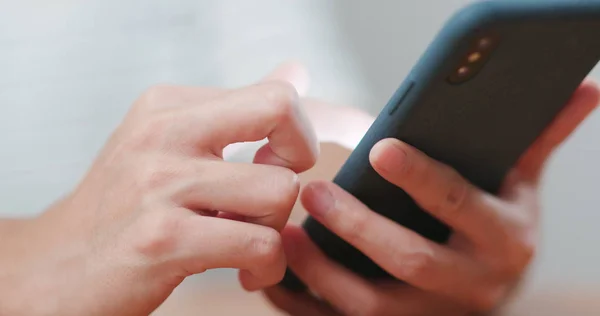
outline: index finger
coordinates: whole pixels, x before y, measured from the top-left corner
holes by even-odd
[[[235,143],[257,141],[267,138],[269,142],[268,147],[262,150],[264,155],[266,149],[271,157],[267,163],[288,168],[298,172],[304,171],[313,166],[316,161],[318,153],[317,138],[310,122],[300,107],[298,94],[292,84],[282,81],[271,81],[258,84],[230,92],[200,107],[187,107],[179,108],[176,114],[179,128],[182,132],[177,134],[180,142],[184,137],[198,145],[209,147],[218,157],[226,146]]]

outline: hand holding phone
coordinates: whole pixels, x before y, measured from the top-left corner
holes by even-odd
[[[334,180],[336,184],[386,220],[401,225],[415,236],[420,236],[443,248],[452,235],[452,229],[438,215],[427,209],[411,194],[380,175],[370,164],[369,157],[375,144],[385,138],[400,139],[404,146],[447,166],[476,189],[494,196],[499,195],[506,176],[523,158],[524,154],[556,118],[582,81],[600,59],[600,3],[592,1],[485,1],[466,8],[451,19],[395,94]],[[309,217],[303,225],[307,235],[329,259],[364,278],[376,282],[398,279],[384,264],[374,262],[364,249],[359,250],[322,224],[317,218]],[[300,289],[303,285],[290,273],[283,283],[286,287]]]
[[[312,216],[335,234],[351,244],[395,277],[406,281],[410,286],[396,282],[368,282],[327,257],[301,228],[287,227],[283,234],[286,256],[291,270],[328,305],[304,293],[293,293],[277,287],[265,290],[268,298],[277,306],[291,315],[454,315],[461,316],[473,311],[489,311],[503,302],[518,288],[520,280],[535,250],[539,217],[538,192],[539,177],[548,158],[598,105],[600,91],[595,83],[587,81],[577,91],[569,103],[548,128],[526,152],[511,172],[512,176],[505,180],[500,194],[494,196],[475,188],[445,165],[394,139],[380,141],[371,151],[370,160],[378,174],[409,193],[428,212],[442,219],[456,231],[446,245],[433,244],[428,240],[374,212],[338,186],[329,182],[319,181],[308,184],[301,196],[304,207]],[[335,203],[323,201],[325,191],[335,198]],[[406,149],[408,154],[397,159],[398,149]],[[458,197],[450,192],[465,192]]]

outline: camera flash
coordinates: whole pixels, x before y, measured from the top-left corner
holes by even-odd
[[[463,76],[467,75],[469,71],[469,68],[467,67],[462,67],[458,69],[458,75]]]
[[[474,63],[480,60],[482,56],[481,55],[479,52],[475,52],[471,54],[470,54],[468,58],[468,60],[470,63]]]
[[[479,46],[484,49],[489,47],[490,45],[491,47],[491,39],[487,38],[484,38],[479,41]]]

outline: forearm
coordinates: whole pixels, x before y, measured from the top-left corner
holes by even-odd
[[[19,279],[23,265],[24,257],[27,257],[29,252],[26,235],[31,221],[30,219],[0,219],[0,314],[5,315],[21,315],[24,311],[19,311],[24,304],[23,300],[19,298],[23,284],[27,281]]]
[[[33,219],[0,219],[0,267],[7,261],[14,259],[14,256],[18,254],[18,253],[23,245],[22,237],[27,229],[28,230]]]
[[[56,232],[65,231],[65,227],[59,222],[52,220],[52,214],[60,208],[61,201],[58,201],[38,216],[25,218],[0,218],[0,315],[45,315],[44,310],[52,306],[48,303],[57,292],[39,273],[46,267],[53,264],[61,249],[68,248],[67,244],[58,240],[59,236]]]

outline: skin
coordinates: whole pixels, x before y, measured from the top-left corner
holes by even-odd
[[[317,159],[318,147],[314,130],[300,106],[299,91],[303,90],[302,72],[294,64],[282,66],[260,83],[234,90],[173,86],[159,86],[150,89],[137,100],[123,122],[116,130],[83,180],[70,194],[35,219],[2,221],[0,225],[0,315],[147,315],[157,308],[187,276],[216,268],[240,269],[240,280],[257,287],[273,285],[281,280],[286,266],[280,233],[299,194],[298,173],[311,168]],[[222,149],[233,143],[265,139],[270,141],[257,152],[254,164],[223,162]]]
[[[308,184],[301,194],[301,201],[307,212],[406,284],[373,284],[349,272],[339,265],[327,259],[300,228],[290,224],[282,233],[288,263],[297,276],[309,287],[313,295],[292,293],[278,287],[265,288],[264,293],[274,306],[290,315],[465,315],[475,312],[490,312],[507,300],[524,276],[537,248],[538,228],[540,214],[539,185],[544,166],[555,150],[567,139],[598,105],[600,93],[595,83],[586,80],[563,111],[521,158],[507,177],[499,195],[495,196],[482,191],[468,182],[455,171],[401,141],[391,139],[383,140],[372,149],[370,159],[372,166],[383,177],[409,193],[424,209],[453,228],[455,232],[447,245],[436,244],[393,222],[371,211],[363,204],[331,182],[317,181]],[[253,290],[252,286],[246,285],[246,289]]]
[[[274,304],[291,315],[426,315],[487,309],[501,302],[525,270],[534,252],[538,212],[537,187],[542,166],[554,148],[558,147],[598,103],[598,89],[591,83],[584,84],[555,124],[540,138],[511,174],[500,197],[489,196],[464,181],[456,173],[397,140],[384,140],[373,149],[370,162],[381,175],[411,193],[425,208],[458,230],[448,246],[434,245],[407,230],[372,213],[359,202],[329,182],[313,182],[302,191],[301,200],[311,214],[411,286],[387,284],[374,285],[351,274],[326,259],[297,227],[284,227],[300,191],[297,174],[313,167],[319,150],[312,123],[320,130],[331,123],[315,119],[322,104],[304,100],[308,114],[299,105],[309,82],[304,71],[295,64],[282,66],[257,84],[233,90],[174,86],[153,87],[140,97],[105,146],[85,177],[72,192],[36,218],[0,221],[0,315],[147,315],[157,308],[186,277],[216,268],[238,268],[241,285],[248,290],[264,289]],[[257,152],[253,164],[239,164],[222,161],[223,152],[230,144],[265,139],[270,141]],[[292,295],[272,286],[282,279],[287,263],[322,300],[306,295]]]

